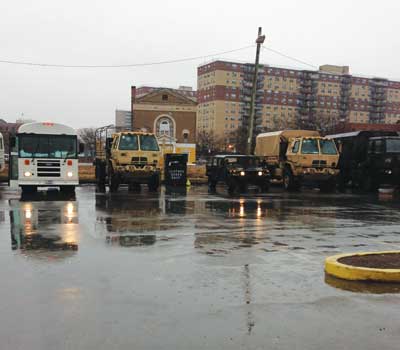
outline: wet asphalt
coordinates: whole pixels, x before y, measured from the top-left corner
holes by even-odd
[[[115,194],[96,194],[94,186],[83,186],[76,191],[76,198],[63,198],[57,193],[44,193],[21,200],[20,194],[2,186],[0,193],[0,349],[97,349],[365,349],[398,349],[400,338],[400,285],[349,283],[325,276],[322,265],[326,256],[344,252],[400,249],[400,199],[375,195],[339,194],[322,194],[311,189],[289,195],[278,188],[267,194],[250,193],[232,198],[220,187],[215,194],[208,194],[206,186],[192,187],[185,193],[161,189],[161,193],[129,193],[126,188]]]

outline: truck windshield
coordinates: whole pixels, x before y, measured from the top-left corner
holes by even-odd
[[[122,135],[121,135],[119,143],[119,150],[138,150],[138,135],[134,134],[124,134]]]
[[[333,140],[325,140],[321,139],[320,141],[319,139],[321,154],[334,155],[338,154],[334,143]]]
[[[73,135],[44,135],[33,134],[29,135],[18,135],[19,153],[19,157],[34,158],[77,158],[77,137]]]
[[[302,144],[301,154],[319,154],[318,143],[317,139],[303,139]]]
[[[157,141],[154,135],[140,135],[140,146],[142,151],[159,151],[159,149]]]
[[[386,152],[389,153],[400,153],[400,139],[387,139],[386,142]]]

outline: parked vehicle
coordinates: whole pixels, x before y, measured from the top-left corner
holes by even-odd
[[[9,181],[11,186],[20,186],[24,192],[36,192],[38,187],[59,187],[62,192],[74,192],[75,186],[79,185],[78,162],[78,152],[83,151],[83,144],[78,144],[77,132],[71,127],[61,124],[49,122],[37,122],[25,124],[19,127],[16,136],[11,138],[10,142],[9,173]]]
[[[5,165],[5,159],[4,142],[3,136],[0,132],[0,172],[4,169]]]
[[[255,154],[265,160],[271,172],[271,179],[282,180],[286,190],[298,190],[304,182],[315,183],[322,191],[329,191],[335,189],[336,178],[339,172],[337,168],[339,156],[335,143],[331,139],[320,137],[318,131],[300,130],[286,130],[259,134],[256,139]]]
[[[391,186],[398,187],[400,184],[400,138],[396,132],[374,131],[359,131],[328,136],[335,141],[340,152],[339,169],[340,169],[339,184],[342,190],[348,185],[367,191],[374,191],[383,186]]]
[[[96,156],[95,161],[97,186],[103,192],[107,183],[111,192],[116,192],[120,184],[128,184],[130,189],[139,188],[141,184],[147,184],[150,191],[156,191],[160,184],[160,160],[161,154],[157,139],[153,133],[130,131],[115,132],[114,126],[108,126],[96,130]]]
[[[246,155],[227,154],[223,155],[218,155],[211,157],[206,167],[206,174],[208,177],[208,182],[210,189],[214,191],[219,182],[226,184],[229,193],[233,193],[236,189],[242,192],[246,192],[249,185],[253,185],[258,186],[261,191],[264,192],[268,191],[270,182],[270,173],[267,167],[260,161],[259,157]]]

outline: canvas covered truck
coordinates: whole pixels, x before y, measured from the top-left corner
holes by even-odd
[[[339,157],[337,149],[332,139],[321,137],[317,131],[303,130],[284,130],[259,134],[256,139],[255,155],[262,157],[270,169],[271,175],[271,179],[281,180],[286,190],[298,190],[304,182],[314,184],[324,191],[335,190],[336,180],[339,170],[337,169]]]
[[[155,191],[159,188],[160,182],[160,161],[161,153],[155,134],[136,131],[116,131],[114,126],[106,126],[96,130],[96,156],[95,160],[96,172],[96,180],[99,191],[104,191],[107,184],[111,193],[117,191],[121,184],[128,184],[130,190],[135,189],[139,189],[141,184],[146,184],[150,191]]]

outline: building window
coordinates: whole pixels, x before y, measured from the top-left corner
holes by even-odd
[[[157,119],[155,128],[157,137],[164,136],[170,137],[173,138],[175,134],[174,125],[173,119],[168,116],[163,116],[158,119]]]
[[[162,96],[162,100],[164,101],[168,101],[168,95],[167,94],[163,94]]]

